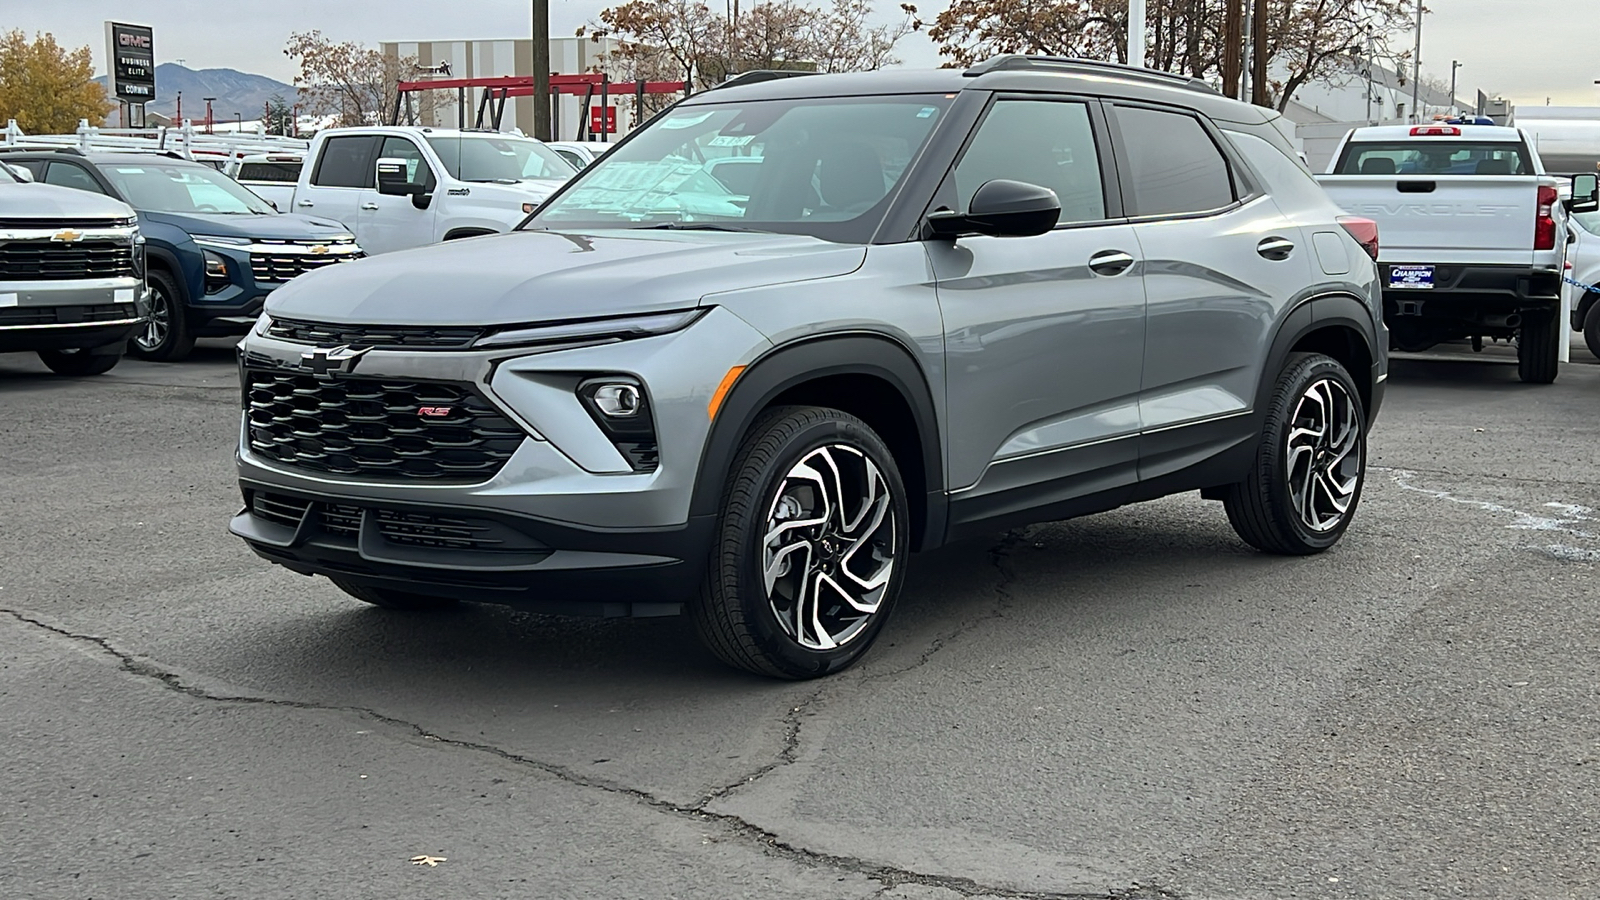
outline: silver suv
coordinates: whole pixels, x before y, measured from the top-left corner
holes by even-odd
[[[1083,515],[1187,490],[1222,502],[1239,536],[1267,553],[1312,554],[1336,544],[1355,513],[1387,367],[1371,222],[1344,218],[1303,168],[1272,112],[1226,99],[1187,79],[1089,62],[1006,56],[970,69],[790,77],[754,72],[664,111],[557,193],[513,233],[440,245],[317,271],[278,290],[240,352],[245,412],[238,457],[245,508],[230,525],[261,556],[385,608],[428,609],[465,599],[567,613],[650,616],[689,611],[709,649],[731,665],[786,679],[822,676],[855,662],[885,627],[913,552],[1027,523]]]

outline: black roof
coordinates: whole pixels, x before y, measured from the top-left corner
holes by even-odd
[[[927,93],[956,93],[964,90],[1064,92],[1167,103],[1195,108],[1216,119],[1251,124],[1263,123],[1276,114],[1220,95],[1202,81],[1168,73],[1088,60],[1010,55],[991,59],[967,69],[900,69],[793,77],[799,73],[747,73],[724,85],[687,98],[686,104],[755,100]]]

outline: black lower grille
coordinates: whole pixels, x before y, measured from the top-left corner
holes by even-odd
[[[135,275],[132,244],[110,241],[81,241],[72,243],[40,240],[0,242],[0,278],[19,280],[70,280],[94,278],[129,277]]]
[[[331,381],[288,371],[246,370],[244,377],[251,450],[281,464],[323,473],[401,481],[422,479],[434,482],[477,483],[493,477],[520,445],[526,434],[468,384],[346,377]]]
[[[391,348],[398,347],[448,349],[468,347],[484,333],[484,328],[471,326],[410,326],[346,325],[277,318],[273,317],[267,335],[281,340],[335,346]]]
[[[138,318],[137,309],[131,304],[105,304],[100,305],[43,307],[16,307],[0,308],[0,327],[32,325],[63,325],[124,320]]]
[[[385,542],[394,545],[441,550],[511,551],[524,552],[543,549],[538,542],[508,526],[488,519],[377,507],[370,508],[343,502],[317,501],[263,491],[253,491],[249,497],[249,508],[256,517],[291,528],[298,528],[310,507],[313,523],[321,533],[355,541],[360,535],[364,515]]]

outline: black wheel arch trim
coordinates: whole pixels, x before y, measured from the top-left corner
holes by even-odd
[[[714,516],[719,508],[722,492],[740,444],[761,411],[784,392],[810,381],[836,375],[863,375],[879,378],[895,389],[912,413],[922,457],[923,480],[922,528],[913,534],[912,549],[921,551],[943,544],[948,502],[944,490],[944,474],[936,405],[925,374],[911,350],[895,337],[877,332],[814,335],[774,347],[747,365],[719,407],[703,449],[690,507],[690,516]],[[912,497],[913,510],[919,505]]]
[[[1379,346],[1378,331],[1370,306],[1353,294],[1340,291],[1332,291],[1309,295],[1297,303],[1281,320],[1274,334],[1258,386],[1254,407],[1257,419],[1264,417],[1268,399],[1289,354],[1294,346],[1310,333],[1332,326],[1343,326],[1359,335],[1371,360],[1376,364],[1380,353],[1386,352],[1387,348]],[[1368,388],[1369,409],[1365,410],[1369,425],[1375,418],[1382,392],[1376,381],[1376,371],[1350,373],[1351,377]]]

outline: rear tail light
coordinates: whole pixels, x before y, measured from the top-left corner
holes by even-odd
[[[1362,247],[1375,262],[1379,257],[1379,231],[1377,222],[1370,219],[1353,216],[1340,216],[1337,221]]]
[[[1535,225],[1534,250],[1555,250],[1556,224],[1553,214],[1554,207],[1559,198],[1556,187],[1543,185],[1538,187],[1538,207]]]
[[[1460,136],[1462,133],[1460,127],[1447,125],[1433,125],[1429,126],[1414,126],[1410,131],[1410,136]]]

